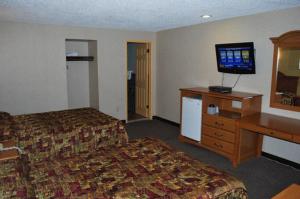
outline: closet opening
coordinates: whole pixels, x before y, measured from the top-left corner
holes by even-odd
[[[98,75],[97,42],[98,41],[94,40],[68,39],[65,40],[66,61],[67,85],[68,107],[70,109],[87,107],[91,107],[99,110],[99,86]]]

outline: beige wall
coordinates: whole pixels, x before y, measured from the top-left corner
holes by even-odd
[[[0,65],[1,69],[0,76],[0,110],[7,111],[13,114],[19,114],[64,109],[68,108],[66,71],[65,50],[65,39],[85,39],[97,40],[98,44],[98,62],[99,68],[98,72],[99,84],[99,106],[101,111],[121,119],[125,119],[125,91],[126,87],[125,83],[126,75],[126,40],[147,40],[153,42],[153,73],[156,73],[156,34],[149,32],[142,32],[99,29],[68,27],[45,25],[37,25],[21,23],[0,22]],[[153,76],[153,99],[155,99],[155,76]],[[153,106],[155,112],[155,100]]]
[[[273,45],[269,38],[280,35],[283,33],[291,30],[300,29],[300,7],[286,10],[236,18],[181,28],[158,32],[157,37],[158,50],[157,53],[158,58],[157,81],[157,114],[162,117],[179,123],[179,115],[180,109],[178,88],[198,86],[218,85],[221,81],[221,73],[217,73],[217,65],[214,45],[218,43],[240,42],[253,41],[256,49],[256,64],[257,74],[253,75],[243,75],[234,90],[262,93],[264,95],[263,100],[263,111],[290,117],[300,118],[300,113],[293,112],[269,108],[269,99],[271,84]],[[263,149],[265,151],[300,163],[300,145],[282,141],[276,139],[265,137]],[[227,75],[225,77],[225,85],[232,86],[238,75]]]

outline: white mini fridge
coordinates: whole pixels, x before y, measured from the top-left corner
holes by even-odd
[[[200,142],[201,140],[201,133],[202,113],[202,99],[198,98],[183,97],[182,102],[182,113],[181,134],[186,137]]]

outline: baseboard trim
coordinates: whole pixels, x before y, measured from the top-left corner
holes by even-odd
[[[267,153],[266,152],[262,152],[262,156],[263,156],[267,158],[278,162],[292,167],[296,169],[300,170],[300,164],[297,163],[283,158]]]
[[[180,126],[180,124],[166,119],[158,116],[153,116],[152,118],[155,120],[159,120],[167,123],[173,126],[175,126],[179,128]]]

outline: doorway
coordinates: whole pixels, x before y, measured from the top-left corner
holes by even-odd
[[[127,76],[126,80],[127,86],[127,121],[133,121],[147,119],[151,119],[151,82],[150,84],[151,76],[151,43],[147,42],[127,42]]]

